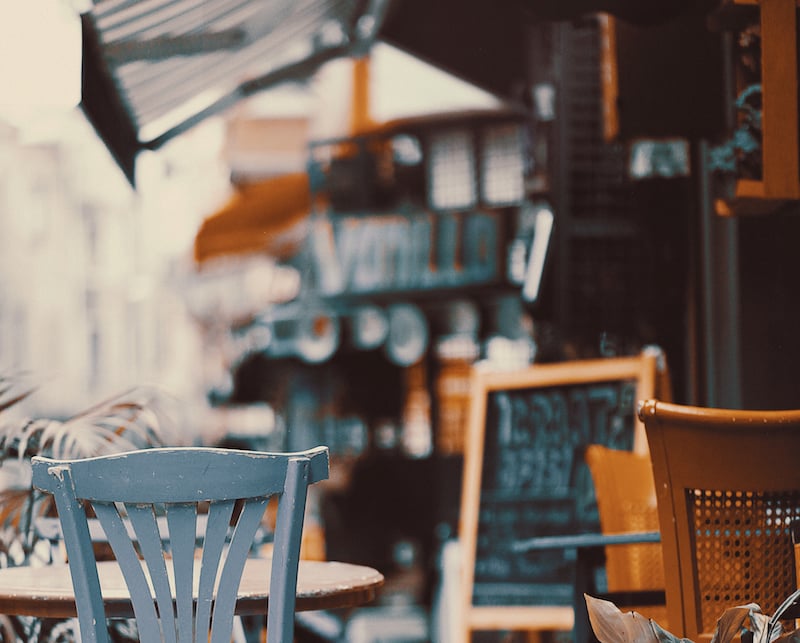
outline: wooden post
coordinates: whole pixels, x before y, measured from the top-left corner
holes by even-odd
[[[369,130],[372,123],[370,112],[370,56],[367,54],[352,60],[353,68],[353,80],[351,110],[350,135],[356,135],[361,134]]]

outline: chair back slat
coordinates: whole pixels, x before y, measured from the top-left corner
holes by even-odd
[[[92,507],[105,533],[114,555],[120,566],[127,586],[129,590],[141,640],[162,640],[157,614],[147,579],[127,528],[115,504],[108,502],[94,502]],[[69,541],[65,531],[65,542]]]
[[[163,639],[164,643],[177,643],[172,591],[170,585],[164,553],[163,543],[156,519],[156,510],[153,505],[135,504],[125,505],[127,515],[130,520],[142,556],[146,564],[151,584],[156,600]],[[186,592],[191,592],[191,586],[177,588],[177,595]],[[152,602],[152,595],[143,598]]]
[[[194,568],[194,549],[197,538],[197,510],[195,504],[183,503],[178,503],[167,508],[166,515],[169,535],[170,551],[175,582],[176,599],[175,604],[178,643],[194,643],[193,596]]]
[[[273,573],[263,581],[269,592],[268,621],[268,643],[293,640],[294,608],[301,533],[308,485],[328,477],[328,453],[324,446],[302,452],[283,454],[208,448],[153,449],[87,459],[55,461],[39,457],[33,459],[33,481],[36,488],[54,495],[73,577],[82,640],[89,643],[108,643],[109,639],[86,512],[90,505],[101,525],[128,586],[140,640],[150,643],[230,643],[240,580],[271,496],[278,495],[278,514],[274,542]],[[204,522],[199,522],[198,505],[207,511]],[[203,554],[194,556],[199,545]]]
[[[230,500],[211,502],[208,511],[208,518],[202,555],[199,582],[196,622],[196,643],[207,643],[211,624],[211,616],[220,562],[222,558],[235,505],[234,501]]]
[[[268,501],[264,498],[246,500],[242,506],[224,559],[217,590],[212,622],[211,643],[226,643],[230,641],[235,606],[239,583],[245,563],[250,551],[256,533],[261,523]]]

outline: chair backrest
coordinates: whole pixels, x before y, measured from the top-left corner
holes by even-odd
[[[128,586],[141,641],[176,643],[209,643],[226,643],[230,643],[238,588],[246,558],[270,497],[278,496],[271,578],[263,581],[269,588],[267,643],[291,642],[293,635],[295,595],[302,529],[308,485],[328,478],[328,449],[324,447],[283,454],[209,448],[181,448],[158,448],[84,459],[58,461],[40,457],[33,458],[33,485],[55,497],[75,592],[82,640],[86,643],[109,641],[102,596],[86,511],[92,511],[102,525]],[[208,511],[200,558],[196,560],[198,513]],[[162,532],[165,515],[168,537]]]
[[[601,530],[608,534],[642,531],[658,531],[659,527],[655,488],[649,456],[624,450],[612,449],[602,445],[593,444],[587,447],[585,457],[593,479],[596,494]],[[664,589],[664,570],[660,544],[655,543],[610,546],[606,548],[606,570],[608,590],[614,592]]]
[[[667,612],[672,633],[697,641],[710,639],[720,614],[728,607],[754,602],[770,615],[796,587],[795,566],[789,523],[800,514],[800,467],[796,466],[800,449],[800,411],[752,411],[713,409],[675,405],[653,400],[641,402],[638,415],[645,425],[656,487],[665,571]]]

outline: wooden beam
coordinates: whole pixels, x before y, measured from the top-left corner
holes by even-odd
[[[762,0],[760,4],[762,63],[762,143],[764,196],[768,198],[800,198],[800,164],[798,160],[798,128],[797,71],[796,0]]]

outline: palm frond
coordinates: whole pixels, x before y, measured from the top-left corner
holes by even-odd
[[[123,443],[127,439],[134,448],[143,448],[163,445],[175,442],[175,415],[174,410],[167,408],[175,402],[159,390],[147,387],[140,387],[122,393],[77,414],[64,423],[71,427],[90,426],[102,431],[115,433]]]
[[[18,529],[22,519],[22,515],[25,511],[30,495],[30,488],[23,489],[6,489],[0,492],[0,525],[11,526]]]
[[[141,387],[132,389],[102,401],[64,420],[19,418],[2,422],[3,412],[24,399],[37,389],[26,378],[0,373],[0,475],[0,505],[0,529],[5,528],[17,533],[27,552],[35,545],[31,529],[34,518],[47,510],[49,500],[34,492],[30,480],[30,458],[36,454],[61,459],[88,457],[176,443],[176,412],[169,406],[176,403],[162,392],[152,387]]]
[[[0,461],[12,457],[24,459],[36,454],[59,458],[75,458],[164,445],[175,442],[174,413],[169,412],[169,398],[157,389],[137,388],[105,400],[63,421],[44,419],[29,419],[0,425]]]
[[[0,413],[19,403],[28,397],[38,389],[38,386],[31,381],[31,374],[24,371],[18,372],[0,372]]]
[[[3,442],[6,454],[10,456],[14,455],[21,460],[40,453],[40,449],[41,435],[47,427],[53,421],[44,419],[32,420],[28,419],[17,425],[12,424],[8,426],[6,431],[3,431]]]

